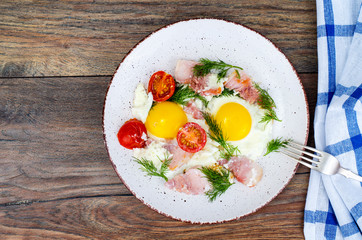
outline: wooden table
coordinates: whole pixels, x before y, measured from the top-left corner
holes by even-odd
[[[220,1],[158,0],[154,1],[90,0],[77,1],[25,0],[1,0],[0,5],[0,128],[0,239],[228,239],[303,239],[303,215],[309,176],[309,170],[301,166],[290,183],[277,198],[257,212],[242,219],[221,224],[205,225],[194,225],[177,221],[161,215],[144,205],[125,188],[113,169],[104,146],[102,132],[102,109],[107,87],[117,66],[130,49],[149,34],[165,25],[182,20],[196,18],[218,18],[240,23],[259,32],[271,40],[285,53],[297,70],[305,87],[310,107],[312,125],[317,93],[316,15],[315,0],[228,0]],[[313,129],[311,127],[308,144],[313,146]]]

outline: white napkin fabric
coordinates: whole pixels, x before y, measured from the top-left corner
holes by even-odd
[[[343,167],[362,176],[362,137],[361,133],[362,127],[362,21],[361,0],[317,0],[317,32],[318,62],[318,96],[314,123],[316,148],[327,152],[337,157]],[[327,176],[315,171],[311,171],[304,216],[304,235],[307,240],[322,239],[362,239],[362,183],[346,178],[340,175]]]

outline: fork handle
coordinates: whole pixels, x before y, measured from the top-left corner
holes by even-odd
[[[362,177],[356,174],[351,171],[341,167],[340,168],[338,171],[338,173],[346,177],[347,178],[349,178],[362,182]]]

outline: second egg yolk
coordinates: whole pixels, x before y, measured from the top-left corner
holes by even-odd
[[[164,102],[160,102],[153,106],[149,112],[148,116],[145,123],[146,129],[152,134],[157,137],[161,138],[170,139],[175,138],[180,128],[187,123],[187,117],[185,113],[182,108],[178,104],[171,102],[166,101]]]
[[[234,102],[230,102],[221,106],[216,114],[215,118],[217,123],[220,124],[224,136],[230,141],[235,141],[240,140],[246,137],[249,133],[251,128],[252,120],[250,114],[246,108],[240,104]]]

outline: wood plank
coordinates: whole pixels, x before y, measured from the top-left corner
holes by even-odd
[[[112,75],[119,63],[133,46],[152,32],[168,24],[183,20],[194,18],[219,18],[240,23],[257,31],[269,38],[288,56],[298,72],[310,73],[317,72],[315,0],[275,0],[243,1],[233,0],[220,2],[216,0],[205,1],[169,0],[144,1],[139,0],[131,1],[124,0],[92,1],[87,0],[79,1],[23,0],[19,1],[3,0],[0,4],[0,77],[58,76]]]
[[[103,103],[107,87],[111,77],[69,77],[65,78],[0,78],[0,154],[1,158],[0,179],[0,204],[9,205],[70,198],[109,195],[130,195],[129,191],[121,184],[110,163],[103,143],[102,126],[102,117]],[[313,113],[316,99],[317,74],[302,74],[301,78],[308,95],[311,114]],[[302,174],[308,173],[309,169],[301,168],[297,173]],[[311,133],[308,144],[314,146],[311,127]]]
[[[253,239],[303,239],[303,231],[302,233],[304,203],[307,186],[308,174],[298,174],[284,191],[268,205],[253,214],[240,219],[221,224],[203,225],[185,223],[174,220],[157,213],[144,205],[133,196],[85,197],[52,201],[44,201],[27,204],[7,206],[0,206],[0,236],[3,240],[7,238],[46,239],[84,239],[88,238],[95,239],[169,239],[171,233],[173,239],[202,239],[206,238],[219,239],[226,237],[230,239],[240,239],[244,238]]]
[[[1,186],[0,195],[0,203],[45,199],[49,200],[59,198],[89,195],[116,194],[128,194],[128,191],[120,182],[111,165],[104,147],[102,129],[102,116],[103,102],[110,77],[102,78],[54,78],[1,79],[0,112],[1,141],[0,154],[3,158],[0,177]]]
[[[0,238],[5,239],[85,239],[89,238],[108,239],[114,238],[133,239],[167,239],[171,232],[175,239],[221,238],[225,236],[231,239],[249,238],[258,239],[303,239],[302,227],[305,198],[308,185],[309,170],[303,167],[299,168],[297,173],[280,195],[269,204],[250,216],[223,224],[205,225],[194,225],[173,220],[161,215],[144,205],[129,193],[115,174],[108,160],[102,141],[101,115],[104,97],[110,77],[75,77],[71,78],[16,78],[0,79],[0,114],[1,140],[0,155],[5,157],[1,162],[0,176],[2,185],[0,189]],[[302,74],[301,78],[308,95],[310,110],[314,111],[317,74]],[[309,144],[314,144],[310,138]]]

